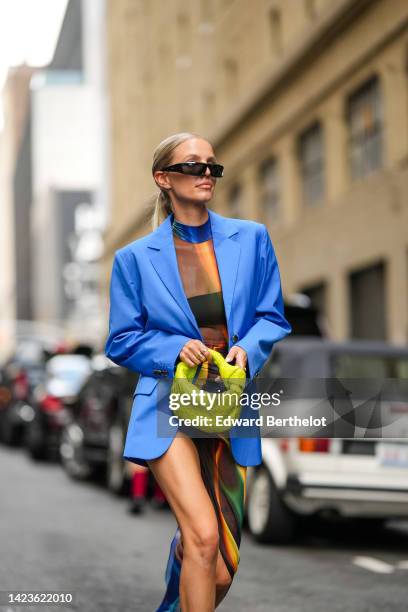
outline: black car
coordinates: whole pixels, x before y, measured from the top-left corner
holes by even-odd
[[[0,435],[3,430],[2,422],[5,417],[6,413],[11,401],[12,397],[10,387],[7,380],[5,369],[3,366],[0,370]],[[1,434],[0,437],[1,440]]]
[[[32,418],[33,414],[32,406],[34,390],[45,379],[45,364],[46,356],[40,343],[33,341],[24,341],[19,343],[15,352],[5,363],[2,372],[2,387],[7,390],[7,401],[1,402],[0,411],[0,440],[6,445],[19,445],[23,442],[27,425]]]
[[[25,438],[25,445],[32,459],[59,458],[59,451],[61,432],[69,417],[71,408],[77,400],[78,394],[85,381],[90,375],[92,371],[91,361],[87,356],[80,354],[67,354],[52,356],[47,362],[45,368],[45,377],[41,384],[37,385],[33,395],[31,403],[32,415],[26,427]]]
[[[80,391],[77,400],[72,407],[69,421],[65,426],[62,433],[60,448],[61,461],[65,469],[70,476],[77,479],[84,479],[98,477],[105,480],[110,490],[117,493],[123,493],[127,490],[128,480],[126,465],[123,456],[124,441],[131,412],[134,391],[139,375],[106,359],[106,366],[93,372]]]

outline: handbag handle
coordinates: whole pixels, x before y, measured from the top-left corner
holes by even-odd
[[[246,376],[246,371],[239,366],[231,364],[225,360],[222,354],[214,349],[208,349],[211,355],[214,363],[217,365],[220,375],[225,385],[224,377],[227,380],[234,377],[240,379]],[[183,362],[181,360],[177,365],[174,378],[192,380],[197,372],[198,365],[190,366]]]
[[[188,405],[181,403],[177,410],[177,415],[183,418],[206,417],[206,422],[197,424],[197,428],[203,431],[211,433],[228,431],[232,425],[218,424],[216,412],[225,417],[237,417],[241,410],[239,400],[246,383],[246,371],[239,366],[228,363],[222,355],[214,349],[209,349],[214,362],[218,367],[220,375],[226,389],[220,396],[200,389],[201,402],[197,407],[196,403]],[[189,366],[183,362],[178,362],[172,386],[171,393],[175,395],[191,395],[193,391],[198,392],[198,388],[192,381],[199,365]],[[225,399],[229,400],[229,406],[225,407]],[[211,401],[211,397],[215,395],[215,401]],[[214,407],[215,411],[207,412]]]

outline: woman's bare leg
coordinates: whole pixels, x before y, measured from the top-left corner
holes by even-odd
[[[183,560],[180,576],[180,602],[183,612],[214,612],[215,606],[217,571],[217,564],[219,552],[219,537],[217,517],[211,501],[202,479],[198,452],[192,439],[179,430],[166,453],[154,460],[147,460],[148,464],[165,495],[179,525],[183,543]]]
[[[218,555],[216,573],[217,577],[216,582],[216,590],[215,607],[216,609],[226,595],[232,583],[232,579],[225,564],[225,563],[220,551],[219,550]]]
[[[228,570],[226,564],[219,549],[218,553],[216,569],[216,587],[215,608],[217,608],[224,598],[229,590],[232,583],[232,579]],[[177,546],[175,554],[179,561],[181,562],[183,558],[183,547],[182,536]]]

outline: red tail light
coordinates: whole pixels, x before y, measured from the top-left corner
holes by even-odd
[[[66,343],[65,342],[61,342],[57,344],[54,350],[55,354],[63,354],[67,352],[68,352],[68,347]]]
[[[14,393],[16,399],[23,400],[27,398],[29,388],[28,377],[25,371],[20,371],[15,377],[13,381],[13,385]]]
[[[41,409],[46,412],[55,412],[60,410],[63,408],[63,404],[59,398],[49,395],[47,395],[41,400],[40,405]]]
[[[289,444],[289,439],[287,438],[280,438],[278,441],[279,447],[282,451],[283,452],[288,452],[290,447]]]
[[[304,452],[329,452],[329,443],[330,439],[320,438],[298,438],[298,447],[299,451]]]

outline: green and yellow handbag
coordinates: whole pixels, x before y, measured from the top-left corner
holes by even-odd
[[[220,352],[209,348],[213,361],[219,369],[219,373],[226,390],[214,393],[201,389],[192,382],[197,370],[198,366],[190,367],[183,362],[179,362],[176,369],[171,389],[174,398],[178,397],[178,406],[173,413],[182,419],[195,419],[195,417],[206,417],[197,419],[193,426],[204,432],[209,433],[225,432],[231,428],[232,424],[225,421],[225,417],[237,418],[241,412],[240,397],[246,385],[246,371],[239,366],[228,363]]]

